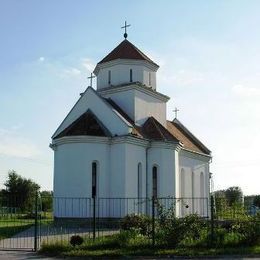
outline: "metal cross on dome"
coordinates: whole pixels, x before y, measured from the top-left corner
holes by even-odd
[[[130,27],[132,25],[128,24],[127,25],[127,21],[125,21],[125,25],[120,28],[123,29],[124,28],[125,29],[124,38],[126,39],[128,35],[127,34],[127,27]]]
[[[172,111],[175,112],[175,118],[177,118],[177,114],[179,110],[179,108],[178,110],[176,106],[175,109]]]
[[[90,79],[90,87],[92,87],[92,79],[96,77],[93,75],[93,73],[91,73],[91,75],[87,78]]]

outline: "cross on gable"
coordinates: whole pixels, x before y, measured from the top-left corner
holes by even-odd
[[[172,111],[175,112],[175,118],[177,118],[177,114],[179,110],[179,108],[178,110],[175,106],[175,109]]]
[[[91,73],[91,75],[87,78],[90,79],[90,87],[92,87],[92,79],[96,77],[93,75],[93,73]]]
[[[127,27],[130,27],[132,25],[128,24],[127,25],[127,21],[125,21],[125,25],[120,28],[124,29],[123,28],[125,29],[124,38],[126,39],[128,35],[127,34]]]

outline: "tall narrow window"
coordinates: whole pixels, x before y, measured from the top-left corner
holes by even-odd
[[[204,176],[202,171],[200,174],[200,197],[203,198],[204,196]]]
[[[180,178],[180,197],[183,198],[185,197],[185,172],[183,168],[181,169]]]
[[[111,71],[109,69],[108,74],[108,84],[111,84]]]
[[[138,176],[138,181],[137,186],[138,184],[137,189],[137,193],[139,200],[142,196],[142,166],[140,162],[138,165],[138,174],[137,178]]]
[[[130,82],[133,82],[133,72],[131,68],[130,71]]]
[[[92,164],[92,196],[93,198],[96,197],[97,193],[97,164],[98,163],[94,162]]]
[[[158,181],[157,168],[155,165],[152,169],[152,185],[153,183],[152,188],[153,186],[152,194],[154,198],[157,198],[158,194]]]
[[[142,165],[140,162],[138,165],[137,185],[137,189],[138,203],[138,213],[142,213],[142,200],[141,202],[142,196]]]
[[[204,195],[205,197],[204,188],[205,188],[204,185],[204,175],[202,171],[200,174],[200,212],[203,217],[204,213],[205,200]]]
[[[150,87],[151,85],[151,72],[149,72],[148,75],[148,83]]]

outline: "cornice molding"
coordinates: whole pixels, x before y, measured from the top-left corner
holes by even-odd
[[[149,147],[154,148],[158,148],[169,149],[179,151],[181,146],[180,145],[179,143],[168,141],[151,141],[151,146]]]
[[[193,159],[201,160],[206,162],[210,162],[212,158],[212,156],[205,154],[194,151],[191,151],[184,148],[183,147],[180,151],[180,156],[183,156]]]
[[[135,83],[131,83],[126,85],[113,86],[97,90],[97,92],[103,96],[107,95],[108,94],[112,94],[130,90],[136,90],[141,92],[158,99],[164,102],[166,102],[170,99],[169,97],[165,95],[155,91],[145,86],[140,86],[139,84]]]
[[[109,137],[90,136],[64,136],[64,137],[53,139],[52,143],[50,146],[53,150],[53,147],[65,144],[74,143],[96,143],[109,144],[111,138]]]

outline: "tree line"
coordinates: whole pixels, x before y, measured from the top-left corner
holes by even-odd
[[[30,179],[25,178],[18,174],[13,170],[8,172],[7,178],[4,184],[5,188],[0,191],[0,207],[11,208],[16,208],[24,212],[26,211],[31,212],[35,209],[35,199],[37,195],[39,200],[40,200],[41,210],[48,211],[52,210],[52,201],[53,191],[40,191],[40,185]]]

